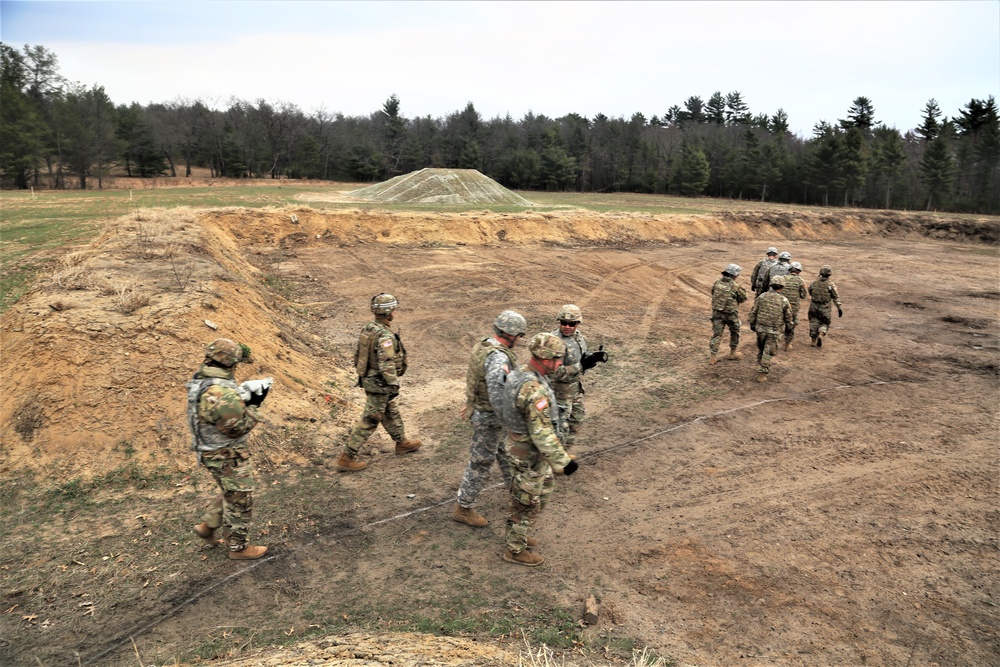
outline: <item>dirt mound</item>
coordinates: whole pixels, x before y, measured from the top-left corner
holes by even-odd
[[[352,196],[365,200],[381,203],[497,205],[534,206],[532,202],[507,189],[492,179],[473,169],[449,169],[426,168],[396,177],[388,181],[350,192]]]

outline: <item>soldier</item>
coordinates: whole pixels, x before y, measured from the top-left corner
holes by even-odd
[[[248,545],[252,512],[253,470],[247,445],[249,434],[259,421],[257,411],[270,389],[272,378],[236,384],[234,380],[235,367],[243,358],[243,347],[230,339],[220,338],[207,345],[203,364],[187,384],[187,416],[193,439],[192,448],[197,454],[197,461],[209,471],[222,492],[193,531],[209,545],[228,544],[228,558],[235,560],[258,559],[267,552],[268,547]],[[228,539],[219,541],[214,534],[223,526]]]
[[[589,353],[586,338],[577,330],[583,318],[581,309],[572,303],[562,306],[557,316],[558,328],[550,333],[562,341],[566,349],[562,366],[551,375],[550,379],[558,404],[561,421],[564,448],[568,450],[575,443],[579,425],[585,417],[584,394],[582,383],[583,374],[598,363],[607,362],[608,355],[601,344],[597,352]]]
[[[528,346],[531,356],[529,362],[507,375],[499,417],[508,433],[504,444],[513,472],[511,487],[511,513],[507,521],[505,561],[528,566],[539,566],[545,559],[529,551],[529,534],[555,487],[553,473],[573,474],[579,466],[561,445],[559,416],[554,412],[555,396],[546,378],[560,368],[566,349],[560,338],[549,333],[538,333],[531,339]]]
[[[754,268],[750,277],[751,287],[755,292],[755,297],[767,291],[768,287],[764,280],[765,274],[771,267],[777,263],[778,250],[774,247],[769,247],[766,252],[766,257],[760,260]]]
[[[824,337],[828,332],[832,319],[831,302],[837,307],[838,317],[842,317],[843,312],[841,303],[837,289],[833,281],[829,279],[832,274],[832,268],[828,265],[823,265],[819,273],[819,279],[810,284],[808,290],[811,301],[808,312],[809,326],[809,333],[811,340],[811,346],[822,347]]]
[[[792,321],[789,301],[780,293],[784,286],[784,277],[778,276],[772,278],[770,282],[771,290],[762,295],[755,300],[748,317],[751,330],[756,332],[758,352],[758,382],[766,382],[771,360],[777,352],[778,339],[782,332],[788,328]]]
[[[764,284],[769,285],[770,278],[776,276],[786,276],[790,273],[791,263],[791,253],[784,251],[778,255],[778,262],[768,269],[763,278]]]
[[[807,296],[807,291],[804,282],[800,276],[802,265],[798,262],[791,263],[790,274],[785,277],[785,285],[782,291],[782,295],[788,300],[791,308],[792,316],[792,322],[791,326],[785,329],[785,337],[784,350],[789,352],[792,348],[792,343],[797,322],[797,317],[800,307],[800,300]]]
[[[739,316],[739,305],[747,300],[747,294],[743,287],[735,282],[735,278],[741,273],[741,267],[735,264],[729,264],[722,273],[722,278],[716,281],[712,289],[712,314],[711,319],[713,335],[710,342],[710,364],[715,364],[724,330],[728,325],[730,332],[730,351],[727,358],[731,360],[738,360],[743,356],[736,350],[739,344],[741,323]]]
[[[466,379],[466,403],[461,412],[462,419],[470,419],[474,427],[469,460],[462,477],[453,519],[474,527],[488,526],[487,520],[472,508],[488,479],[494,460],[498,463],[507,489],[513,477],[503,447],[503,430],[496,412],[501,404],[503,387],[507,374],[517,365],[513,349],[526,332],[526,322],[523,316],[513,310],[505,310],[498,315],[493,324],[494,336],[482,338],[473,346]]]
[[[339,471],[358,471],[367,467],[367,463],[355,460],[361,448],[378,426],[381,423],[395,443],[395,454],[403,454],[416,451],[422,444],[420,440],[410,440],[405,437],[404,426],[398,406],[400,379],[407,370],[406,351],[398,334],[393,332],[390,327],[398,302],[393,295],[382,293],[372,298],[370,307],[376,318],[362,329],[355,353],[355,366],[359,377],[358,385],[365,390],[366,402],[363,414],[356,423],[335,465]]]

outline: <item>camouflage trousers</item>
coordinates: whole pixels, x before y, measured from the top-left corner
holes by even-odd
[[[762,374],[768,374],[772,357],[777,354],[778,346],[780,335],[776,330],[764,331],[758,330],[756,333],[757,337],[758,357],[757,355],[758,368],[758,372]]]
[[[548,462],[537,452],[528,457],[512,456],[509,450],[511,443],[509,437],[505,444],[508,449],[508,455],[513,471],[513,478],[510,486],[511,500],[511,512],[507,520],[506,546],[513,553],[519,553],[527,548],[527,539],[541,510],[546,506],[551,495],[555,489],[555,481],[552,469]]]
[[[728,327],[730,331],[730,337],[729,346],[731,350],[735,350],[739,347],[741,322],[738,313],[725,313],[714,310],[711,319],[713,335],[710,342],[710,354],[717,354],[719,350],[724,330]]]
[[[509,489],[512,478],[511,468],[503,445],[504,433],[498,418],[494,413],[475,410],[472,414],[473,434],[470,450],[470,459],[463,474],[457,498],[458,505],[471,509],[488,481],[494,461],[499,465],[505,485]]]
[[[793,341],[794,337],[795,329],[797,325],[798,321],[798,312],[797,310],[792,313],[792,323],[784,329],[784,339],[787,344],[789,344]]]
[[[345,448],[346,452],[353,457],[357,455],[361,448],[381,423],[396,444],[405,440],[403,422],[398,407],[398,394],[387,394],[366,392],[366,402],[363,413],[352,429]]]
[[[213,530],[223,527],[228,535],[229,550],[242,551],[248,542],[250,524],[252,517],[252,492],[254,488],[253,469],[248,452],[238,448],[224,448],[216,451],[201,453],[201,465],[209,471],[221,489],[221,494],[203,516],[202,521]]]
[[[811,338],[816,338],[821,331],[824,335],[828,332],[832,319],[832,307],[830,303],[820,305],[811,304],[808,312],[809,328],[809,334]]]
[[[584,404],[584,392],[580,381],[569,384],[561,384],[553,383],[553,387],[560,413],[560,425],[562,445],[567,450],[575,444],[580,425],[584,420],[586,416]]]

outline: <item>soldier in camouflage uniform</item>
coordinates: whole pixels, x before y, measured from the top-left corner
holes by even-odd
[[[751,289],[753,289],[756,297],[768,290],[768,286],[764,281],[765,275],[770,268],[777,263],[778,250],[774,246],[767,249],[766,256],[757,263],[752,272],[750,280],[751,284]]]
[[[234,379],[235,366],[243,359],[243,348],[232,340],[220,338],[207,345],[204,363],[187,384],[188,396],[187,416],[193,439],[192,449],[196,451],[199,463],[209,471],[219,486],[221,494],[205,514],[201,523],[194,527],[194,532],[209,545],[228,543],[229,558],[235,560],[261,558],[266,552],[268,547],[249,545],[249,527],[251,522],[254,479],[247,442],[250,432],[259,422],[257,409],[263,401],[271,385],[271,379],[252,381],[237,385]],[[224,526],[228,540],[217,540],[215,531]]]
[[[406,351],[398,334],[394,333],[390,326],[399,303],[393,295],[382,293],[372,298],[370,307],[376,318],[362,329],[355,353],[355,366],[359,377],[358,384],[365,390],[366,402],[363,414],[356,423],[335,465],[339,471],[358,471],[367,467],[367,463],[357,459],[360,449],[381,423],[395,443],[395,454],[403,454],[416,451],[422,444],[420,440],[410,440],[405,437],[404,426],[398,406],[400,379],[407,370]]]
[[[735,278],[741,273],[741,267],[735,264],[729,264],[722,273],[722,277],[714,283],[712,290],[712,314],[711,319],[713,335],[710,342],[710,364],[716,363],[723,333],[728,325],[730,332],[730,352],[727,358],[731,360],[739,360],[742,355],[736,350],[739,344],[741,323],[739,315],[739,305],[747,300],[747,294],[743,287],[735,282]]]
[[[789,301],[792,313],[792,324],[785,329],[785,337],[784,350],[790,352],[798,319],[798,314],[800,307],[800,300],[807,296],[807,291],[804,282],[800,276],[802,265],[798,262],[793,262],[790,266],[790,271],[789,275],[785,276],[785,285],[782,291],[782,295]]]
[[[792,322],[791,309],[788,301],[781,293],[784,286],[784,277],[777,276],[771,279],[770,284],[771,290],[762,295],[755,300],[748,317],[751,330],[756,332],[758,352],[758,382],[766,382],[772,357],[777,354],[778,339]]]
[[[562,423],[563,447],[567,450],[575,444],[580,423],[585,419],[583,378],[584,373],[598,363],[606,362],[608,358],[607,352],[603,351],[603,344],[595,353],[589,353],[586,338],[577,330],[583,318],[581,309],[572,304],[562,306],[557,316],[558,328],[550,333],[560,338],[566,349],[562,366],[551,375],[549,379],[557,400]]]
[[[562,446],[560,438],[560,420],[555,411],[555,396],[546,378],[560,368],[566,347],[559,338],[549,333],[538,333],[529,341],[530,361],[508,375],[499,414],[507,433],[504,445],[513,469],[513,479],[511,485],[511,513],[507,521],[505,561],[528,566],[539,566],[545,559],[528,550],[530,533],[540,512],[555,488],[553,473],[573,474],[579,466]]]
[[[494,336],[481,338],[473,347],[467,372],[466,403],[461,412],[462,419],[470,419],[473,425],[473,434],[470,450],[470,459],[463,474],[453,516],[454,520],[475,527],[488,526],[488,521],[472,508],[487,481],[494,461],[499,465],[505,484],[509,488],[512,475],[503,446],[503,430],[495,407],[501,404],[503,387],[507,374],[517,365],[513,349],[526,332],[526,322],[523,316],[513,310],[505,310],[498,315],[493,324]]]
[[[765,272],[763,279],[764,284],[770,286],[770,277],[785,276],[789,275],[791,267],[791,253],[784,251],[778,254],[778,261]]]
[[[811,346],[822,347],[824,337],[828,332],[832,319],[832,312],[831,303],[835,305],[838,313],[838,318],[843,316],[842,306],[836,286],[830,278],[833,269],[828,265],[823,265],[819,273],[819,279],[810,284],[808,291],[811,301],[808,313],[809,325],[809,333],[811,340]]]

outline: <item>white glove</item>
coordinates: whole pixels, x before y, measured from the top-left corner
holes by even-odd
[[[242,383],[238,388],[240,397],[245,403],[253,405],[260,405],[266,397],[273,383],[273,377],[267,377],[259,380],[249,380]]]

